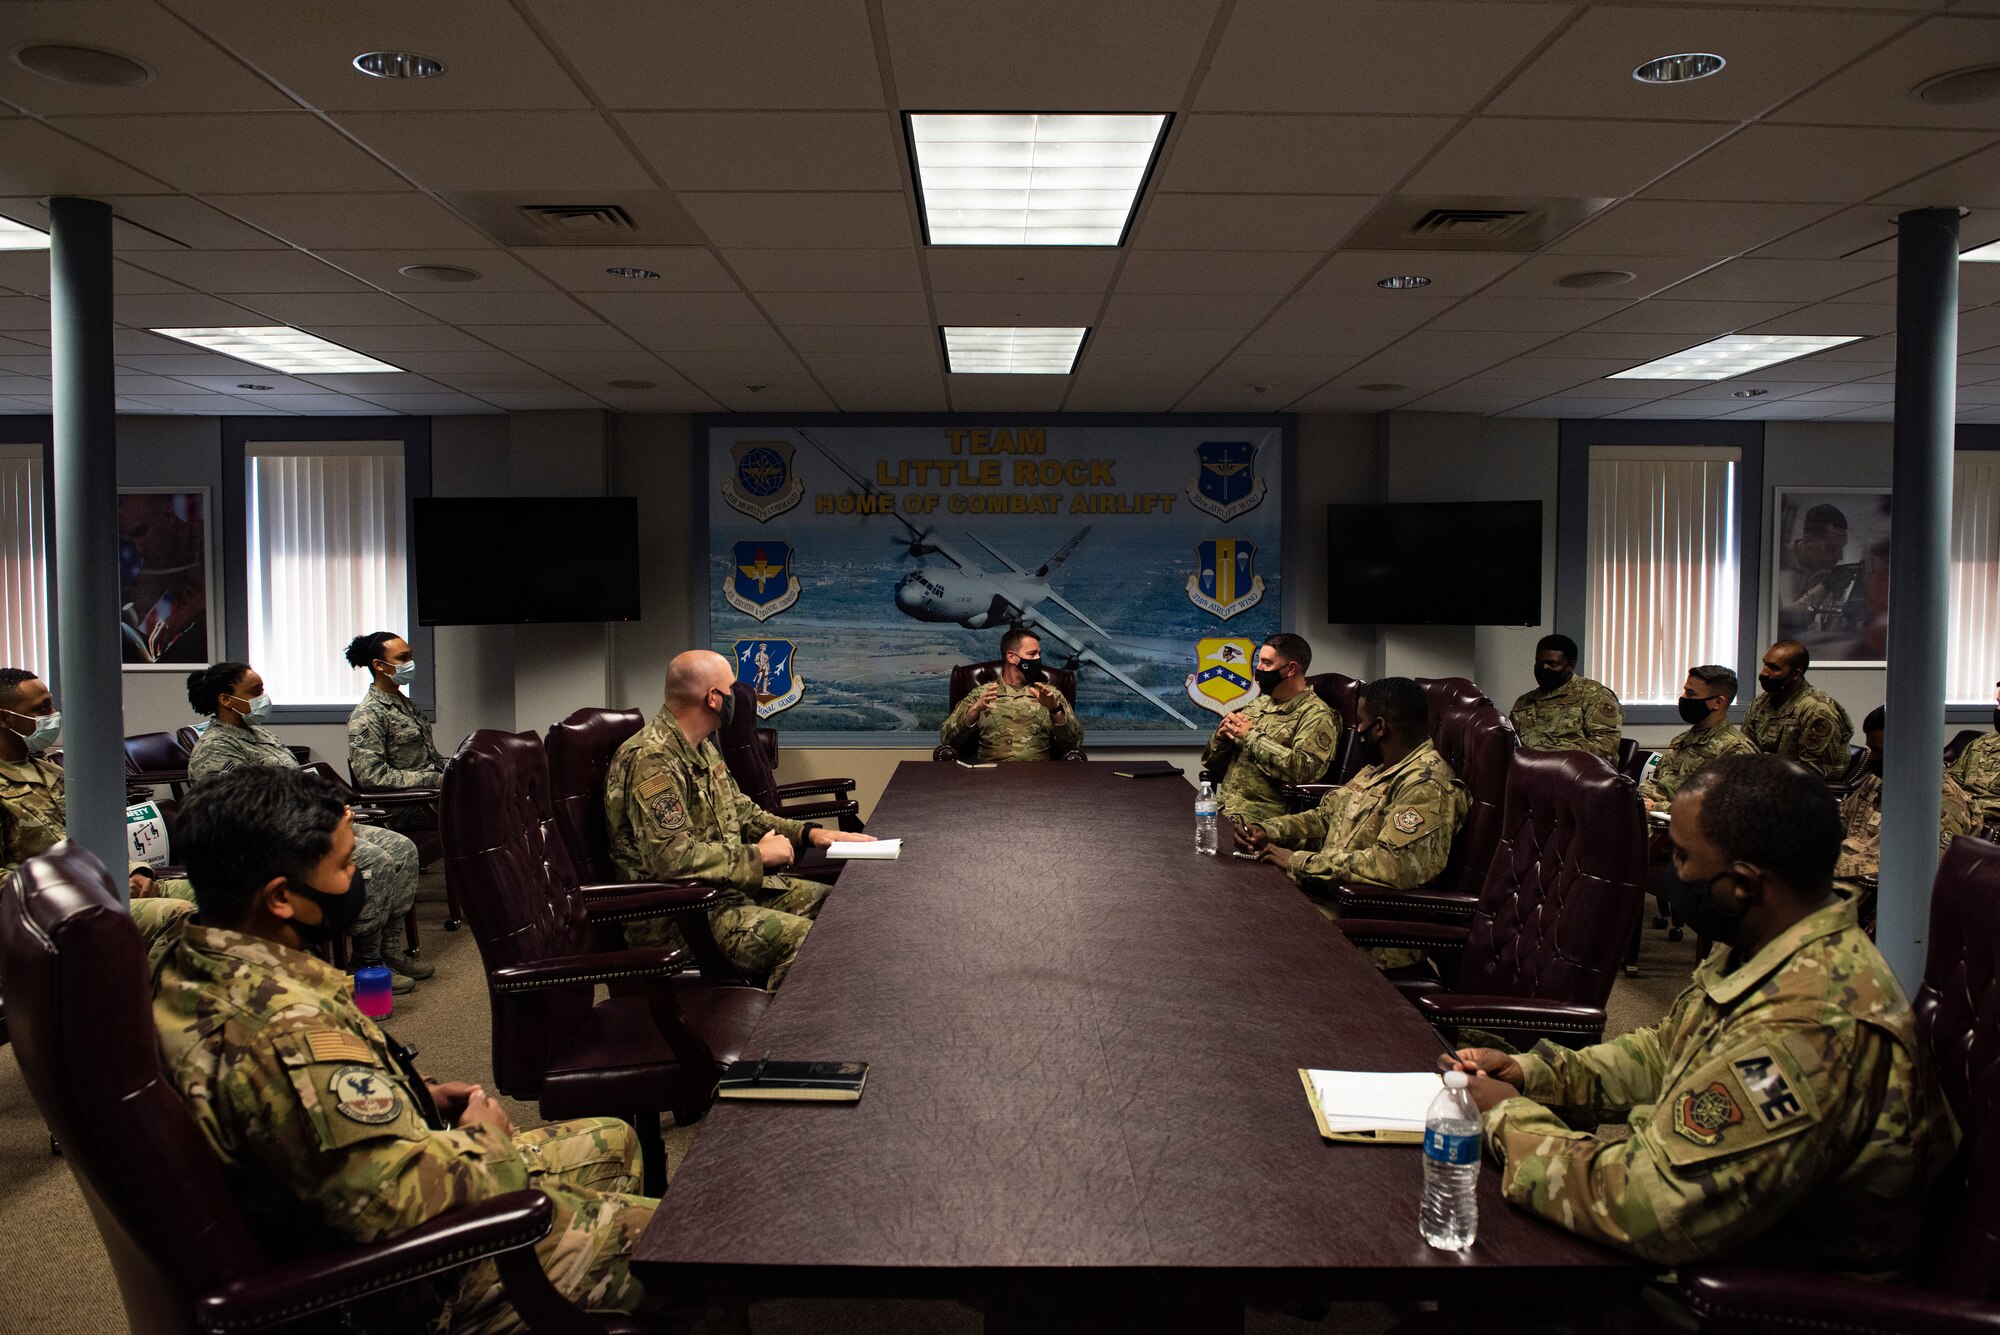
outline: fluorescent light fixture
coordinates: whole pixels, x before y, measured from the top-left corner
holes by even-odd
[[[47,232],[23,224],[9,218],[0,217],[0,250],[47,250],[50,245],[50,238]]]
[[[1737,376],[1855,341],[1861,336],[1807,336],[1738,334],[1718,338],[1607,377],[1612,379],[1719,380]]]
[[[906,118],[928,244],[940,246],[1116,246],[1121,244],[1169,118],[1164,114],[909,113]]]
[[[1973,248],[1960,253],[1959,258],[1960,262],[1991,263],[2000,263],[2000,239]]]
[[[151,332],[285,373],[299,375],[329,374],[402,373],[402,369],[297,329],[283,325],[258,327],[184,328],[155,328]]]
[[[942,329],[951,373],[1068,375],[1072,369],[1086,333],[1087,327],[991,327],[947,326]]]

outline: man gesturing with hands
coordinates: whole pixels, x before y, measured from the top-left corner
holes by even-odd
[[[977,763],[1060,759],[1082,745],[1083,729],[1062,694],[1047,682],[1039,637],[1018,625],[1007,632],[1001,643],[1002,668],[1000,678],[963,697],[947,718],[940,731],[941,741],[962,753],[971,750]]]

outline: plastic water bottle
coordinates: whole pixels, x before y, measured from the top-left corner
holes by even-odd
[[[1432,1247],[1459,1252],[1473,1245],[1477,1229],[1476,1188],[1480,1171],[1481,1127],[1478,1113],[1467,1090],[1468,1078],[1461,1070],[1444,1073],[1444,1087],[1428,1108],[1423,1146],[1424,1181],[1419,1220],[1421,1234]]]
[[[1203,779],[1198,787],[1195,805],[1195,846],[1198,853],[1217,856],[1220,846],[1220,829],[1219,802],[1214,788],[1210,781]]]
[[[376,1019],[387,1017],[393,1012],[392,972],[385,966],[377,965],[360,968],[355,974],[355,998],[358,1009],[366,1016]]]

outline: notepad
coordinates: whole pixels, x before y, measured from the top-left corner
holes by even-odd
[[[1299,1073],[1322,1137],[1328,1140],[1365,1143],[1421,1143],[1429,1107],[1442,1087],[1442,1077],[1434,1072],[1355,1072],[1299,1069]]]
[[[997,768],[999,762],[966,762],[961,759],[954,762],[961,768],[974,769]]]
[[[777,1062],[761,1060],[733,1062],[721,1072],[716,1091],[717,1098],[792,1101],[854,1102],[860,1099],[869,1067],[867,1062]]]
[[[900,857],[901,839],[896,838],[857,842],[836,842],[828,845],[824,851],[828,858],[864,860],[894,860]]]
[[[1184,772],[1178,767],[1167,762],[1136,762],[1113,771],[1115,776],[1131,779],[1138,779],[1168,777],[1182,777]]]

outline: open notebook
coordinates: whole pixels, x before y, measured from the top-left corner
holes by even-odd
[[[831,844],[824,850],[827,857],[836,859],[865,860],[894,860],[900,857],[901,838],[891,839],[878,839],[873,841],[837,842]]]
[[[1331,1141],[1370,1143],[1422,1143],[1428,1108],[1442,1087],[1442,1077],[1435,1072],[1353,1072],[1299,1069],[1321,1135]]]

